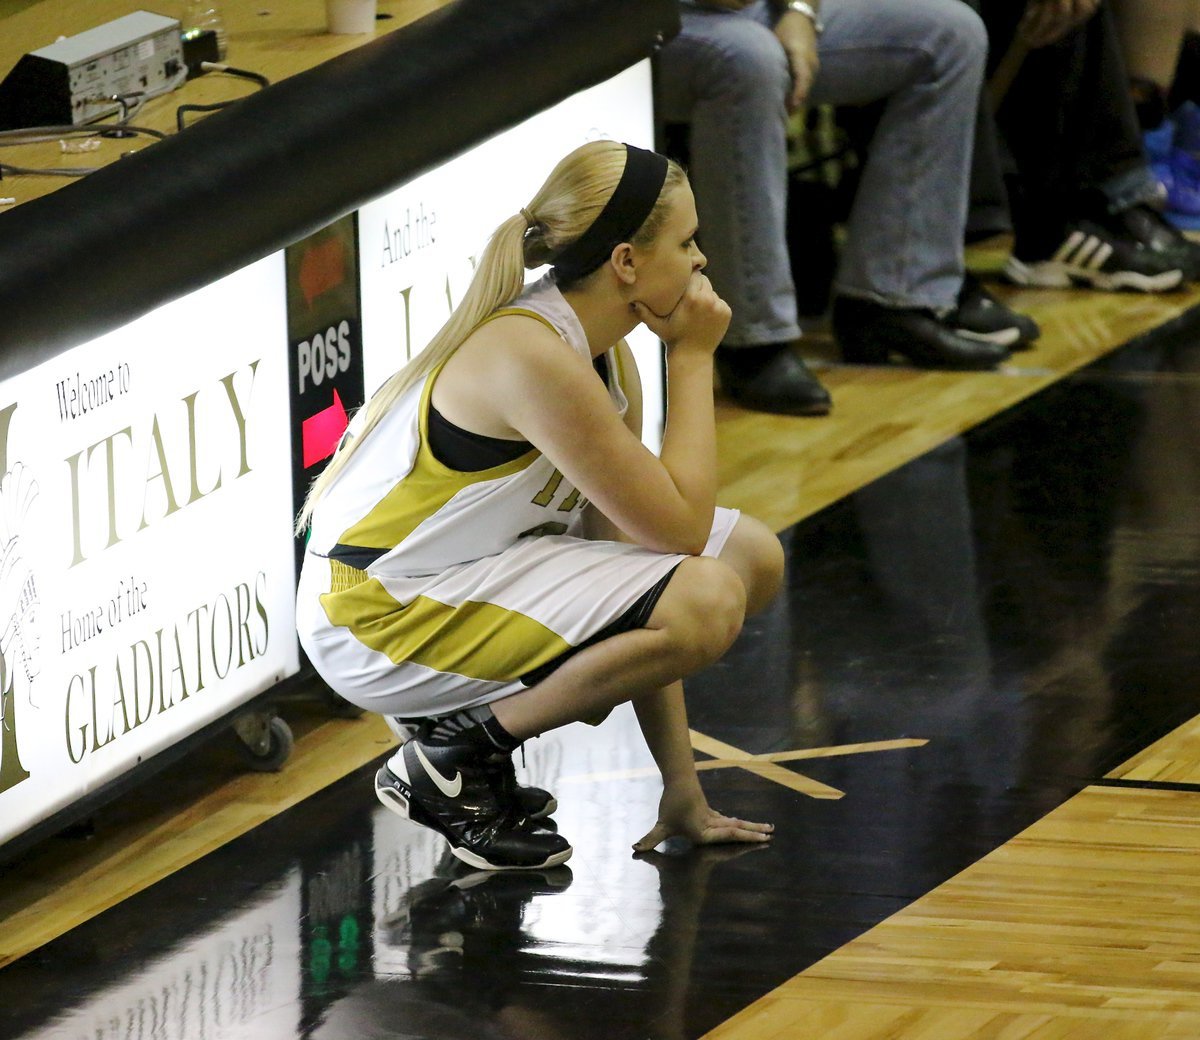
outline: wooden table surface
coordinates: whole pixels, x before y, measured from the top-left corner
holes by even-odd
[[[225,0],[219,5],[229,38],[226,64],[264,75],[273,83],[308,69],[412,22],[444,5],[449,0],[378,0],[377,31],[367,35],[332,35],[326,31],[324,0]],[[42,48],[62,36],[72,36],[130,13],[139,7],[117,0],[33,0],[0,0],[0,75],[7,75],[23,54]],[[190,81],[176,91],[147,102],[133,123],[172,134],[176,129],[176,108],[182,104],[211,104],[235,99],[258,89],[251,81],[212,71]],[[0,161],[17,166],[50,169],[103,165],[118,160],[123,153],[152,145],[153,137],[128,139],[99,138],[99,150],[80,153],[64,153],[58,141],[0,148]],[[0,181],[0,197],[16,200],[0,207],[0,213],[72,183],[68,177],[15,175]],[[184,4],[173,1],[160,5],[148,4],[144,9],[171,17],[181,17]],[[189,123],[204,116],[189,112]]]

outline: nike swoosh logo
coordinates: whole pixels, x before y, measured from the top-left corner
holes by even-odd
[[[432,764],[428,759],[419,743],[414,742],[414,749],[424,769],[442,793],[449,798],[456,798],[460,795],[462,788],[462,775],[460,770],[452,781],[443,776]]]

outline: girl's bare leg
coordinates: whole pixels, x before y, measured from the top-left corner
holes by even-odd
[[[784,570],[784,555],[779,539],[762,522],[742,514],[718,558],[732,568],[742,582],[746,592],[746,616],[757,614],[773,600],[781,586]]]
[[[574,721],[595,718],[618,704],[655,692],[722,658],[738,634],[745,616],[761,610],[779,590],[784,558],[777,538],[760,522],[742,516],[718,559],[692,556],[680,564],[643,629],[627,632],[582,650],[535,687],[491,703],[491,708],[505,730],[518,739],[523,740]]]
[[[603,715],[616,705],[652,693],[721,658],[739,633],[745,611],[745,590],[738,575],[721,561],[693,556],[680,564],[653,611],[646,627],[607,639],[574,655],[550,676],[532,688],[491,703],[493,713],[507,732],[520,741],[571,722]]]
[[[631,699],[641,728],[664,781],[658,823],[633,847],[644,852],[672,835],[683,835],[699,843],[731,841],[755,842],[768,841],[772,826],[724,816],[709,807],[698,782],[689,733],[681,678],[720,658],[736,638],[746,614],[762,609],[776,593],[782,579],[783,555],[777,538],[758,522],[742,517],[717,561],[695,557],[681,563],[645,628],[606,640],[576,655],[536,688],[492,703],[491,708],[504,729],[521,740],[566,723],[595,716]]]

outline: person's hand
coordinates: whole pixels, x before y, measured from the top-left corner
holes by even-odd
[[[1099,0],[1029,0],[1018,28],[1018,37],[1028,48],[1035,49],[1056,43],[1091,18],[1098,10]]]
[[[630,305],[635,314],[666,346],[669,352],[682,348],[712,353],[720,343],[729,325],[732,315],[730,308],[717,294],[706,276],[697,270],[692,275],[684,294],[668,315],[658,314],[640,301],[634,301]]]
[[[815,26],[809,18],[797,11],[785,11],[777,21],[774,31],[784,50],[792,76],[792,88],[787,100],[787,110],[793,113],[804,104],[810,92],[819,68],[819,59]]]
[[[727,816],[709,807],[701,792],[697,789],[683,793],[665,789],[660,804],[658,820],[653,828],[632,847],[635,852],[648,852],[670,837],[684,837],[698,845],[725,843],[764,843],[771,839],[774,828],[771,824],[751,822]]]

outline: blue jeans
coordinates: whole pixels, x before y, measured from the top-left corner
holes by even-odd
[[[871,299],[889,306],[942,309],[954,306],[963,275],[963,242],[975,120],[987,49],[986,33],[978,16],[958,0],[824,0],[820,8],[826,29],[819,42],[820,69],[810,99],[814,104],[859,105],[883,101],[883,110],[861,178],[834,284],[835,293]],[[755,345],[794,339],[800,332],[785,233],[787,96],[791,80],[783,50],[770,28],[774,16],[765,0],[736,13],[699,7],[682,3],[682,31],[659,55],[660,119],[690,124],[691,180],[697,202],[702,247],[709,259],[709,277],[734,311],[726,345]]]

